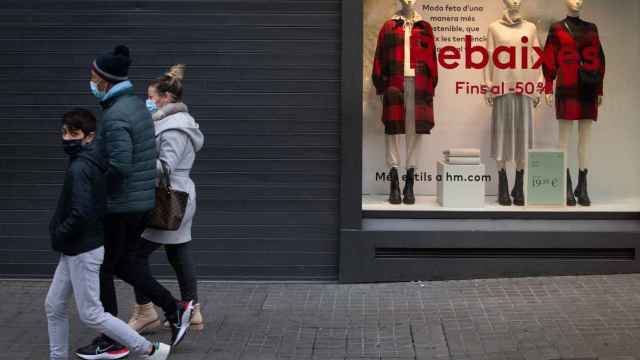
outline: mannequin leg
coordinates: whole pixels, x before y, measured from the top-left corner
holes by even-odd
[[[593,120],[580,120],[579,123],[579,144],[578,148],[579,154],[579,166],[581,170],[589,169],[590,153],[591,146],[590,148],[592,130],[594,122]]]
[[[413,133],[408,133],[406,137],[406,149],[407,163],[406,165],[407,169],[416,168],[418,163],[424,135],[415,133],[415,128]]]
[[[559,120],[559,143],[560,147],[568,153],[568,146],[571,133],[573,126],[573,121],[567,120]],[[567,179],[566,202],[567,206],[576,206],[577,202],[574,195],[572,182],[570,170],[567,167]]]
[[[396,205],[401,203],[398,169],[400,165],[400,156],[398,143],[400,135],[386,135],[385,137],[386,155],[387,163],[390,168],[389,174],[390,180],[389,203]]]
[[[591,206],[591,201],[588,192],[587,179],[590,156],[590,147],[592,128],[595,121],[588,119],[579,121],[579,143],[578,147],[579,155],[579,175],[578,184],[574,194],[577,198],[579,204],[583,206]]]
[[[398,146],[400,135],[385,135],[386,162],[389,168],[399,168],[401,162],[400,158],[399,145]]]
[[[568,151],[568,146],[571,133],[571,132],[573,128],[573,121],[565,120],[558,120],[559,124],[559,146],[563,149]]]
[[[502,160],[496,160],[498,170],[505,169],[506,169],[506,161]]]
[[[407,171],[405,179],[405,185],[403,191],[403,202],[408,205],[415,204],[414,186],[415,176],[415,171],[417,164],[424,135],[416,133],[415,114],[415,78],[405,78],[405,106],[406,150],[406,163]]]

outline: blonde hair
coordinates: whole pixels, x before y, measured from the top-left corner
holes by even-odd
[[[184,78],[184,76],[186,65],[182,64],[177,64],[173,66],[172,66],[169,71],[165,75],[181,82]]]
[[[164,75],[151,82],[148,86],[153,86],[161,95],[168,94],[172,97],[175,102],[181,101],[183,94],[183,87],[182,83],[184,76],[186,65],[182,64],[176,64],[169,69]]]

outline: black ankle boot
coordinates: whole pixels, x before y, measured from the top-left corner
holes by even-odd
[[[406,174],[405,185],[403,191],[403,200],[404,204],[411,205],[415,204],[415,197],[413,188],[414,186],[415,168],[409,168]]]
[[[509,194],[508,178],[505,169],[501,169],[499,172],[499,192],[498,201],[500,205],[505,206],[511,206],[512,204]]]
[[[397,169],[395,167],[390,169],[390,177],[391,179],[390,184],[390,188],[389,203],[396,205],[401,204],[402,202],[400,191],[399,180]]]
[[[517,206],[525,206],[524,183],[524,170],[517,170],[516,173],[516,178],[514,187],[512,192],[513,200],[513,204]]]
[[[579,175],[578,184],[574,194],[577,198],[578,203],[582,206],[586,207],[591,206],[591,201],[588,194],[587,184],[587,180],[588,170],[584,169],[579,171]]]
[[[566,198],[567,198],[566,202],[567,206],[576,206],[576,200],[573,193],[573,189],[571,176],[570,171],[571,170],[567,169],[567,187]]]

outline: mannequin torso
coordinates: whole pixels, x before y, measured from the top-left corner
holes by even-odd
[[[528,53],[529,59],[523,59],[522,51],[519,50],[515,52],[515,60],[517,64],[521,64],[526,60],[530,65],[536,61],[534,57],[535,51],[531,48],[540,46],[537,33],[537,27],[532,23],[521,18],[518,13],[518,18],[512,18],[508,12],[505,12],[503,18],[492,23],[489,27],[487,39],[487,48],[490,57],[493,57],[493,53],[496,48],[503,46],[516,48],[529,47]],[[484,83],[490,88],[495,85],[500,87],[503,83],[505,89],[515,89],[516,82],[526,83],[530,82],[535,83],[544,81],[540,69],[524,69],[520,67],[513,69],[497,69],[491,60],[484,70]],[[504,63],[508,61],[509,54],[504,53],[500,53],[500,61]],[[492,107],[494,95],[488,93],[486,99],[488,104]],[[540,100],[540,96],[532,96],[534,99],[534,106],[537,106]],[[526,37],[528,42],[523,44],[522,39]]]
[[[567,16],[570,18],[580,18],[581,13],[581,9],[583,4],[582,0],[567,0],[566,5],[567,3]],[[548,94],[544,97],[548,106],[553,106],[554,102],[554,94]],[[602,105],[603,101],[603,96],[601,95],[597,97],[597,104],[599,108]]]
[[[533,57],[534,51],[530,48],[540,46],[537,34],[537,28],[534,24],[523,19],[520,9],[522,0],[501,0],[505,8],[502,18],[492,23],[489,27],[487,38],[487,48],[489,52],[489,56],[493,57],[494,49],[502,46],[518,48],[529,47],[528,52],[530,59],[525,59],[528,63],[532,63],[536,61]],[[514,89],[517,82],[527,83],[528,82],[535,82],[543,80],[542,73],[536,70],[519,68],[517,69],[497,69],[493,61],[489,61],[488,65],[484,70],[484,83],[490,88],[493,86],[503,86],[507,89]],[[487,93],[485,98],[489,106],[493,106],[495,94]],[[516,51],[516,64],[523,64],[522,51]],[[534,99],[534,106],[538,105],[540,101],[540,96],[532,96]],[[501,58],[509,55],[502,53]],[[525,44],[522,40],[526,37],[527,41]],[[501,59],[504,62],[509,59]]]

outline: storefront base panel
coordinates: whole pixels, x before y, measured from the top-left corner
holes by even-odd
[[[482,278],[635,273],[640,272],[640,262],[637,257],[640,250],[640,223],[637,219],[629,220],[469,220],[363,219],[362,229],[342,229],[341,234],[339,280],[344,283],[448,280]]]

